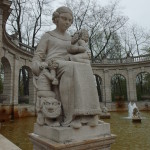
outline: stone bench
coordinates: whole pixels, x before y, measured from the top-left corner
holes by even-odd
[[[0,134],[0,150],[22,150],[14,144],[3,136],[3,135]]]

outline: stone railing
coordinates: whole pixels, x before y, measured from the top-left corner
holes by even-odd
[[[34,50],[36,50],[34,48],[23,43],[20,43],[19,41],[19,45],[21,49],[31,53],[34,54]]]
[[[32,54],[34,54],[34,52],[35,48],[32,47],[18,41],[18,39],[13,39],[5,30],[5,33],[9,40],[13,42],[16,46],[20,48],[20,50],[28,52]]]
[[[138,62],[145,61],[149,61],[150,59],[150,55],[148,54],[146,55],[142,55],[133,57],[133,62]]]
[[[98,60],[94,60],[96,61],[92,63],[96,63],[109,64],[113,64],[128,63],[133,63],[145,61],[150,61],[150,54],[146,54],[148,55],[143,55],[137,56],[129,57],[118,59],[107,59],[107,58],[102,60],[102,61]]]

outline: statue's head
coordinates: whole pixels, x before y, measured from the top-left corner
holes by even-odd
[[[81,39],[85,41],[87,44],[89,37],[88,30],[84,29],[81,29],[80,33],[81,31]]]
[[[74,44],[80,39],[84,40],[87,44],[89,37],[88,31],[86,29],[82,29],[78,31],[76,31],[72,37],[71,43]]]
[[[55,59],[50,59],[52,60],[48,60],[48,66],[50,70],[52,69],[56,69],[60,66],[59,65]]]
[[[57,25],[58,20],[60,16],[60,14],[67,13],[69,13],[72,17],[72,23],[73,21],[73,14],[70,8],[63,6],[61,7],[60,7],[57,9],[56,10],[53,14],[52,18],[53,22],[53,23]]]
[[[61,103],[55,99],[51,97],[46,97],[48,98],[42,98],[42,112],[45,118],[56,118],[60,115],[61,111]]]

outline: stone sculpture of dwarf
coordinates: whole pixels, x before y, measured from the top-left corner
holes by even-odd
[[[42,64],[41,67],[41,71],[39,75],[38,76],[34,76],[34,84],[37,90],[37,96],[38,96],[36,105],[37,115],[37,122],[39,125],[43,125],[45,124],[51,126],[60,126],[58,119],[59,115],[60,117],[61,109],[61,104],[56,98],[55,100],[56,95],[55,94],[52,90],[52,84],[55,85],[59,84],[58,83],[58,81],[56,77],[56,73],[57,63],[53,64],[54,60],[53,62],[49,62],[50,66],[49,67],[47,63]],[[49,69],[50,67],[51,69],[51,70]]]

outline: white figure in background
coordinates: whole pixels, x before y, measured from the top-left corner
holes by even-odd
[[[131,118],[132,116],[132,110],[133,112],[131,101],[128,105],[128,117]]]

